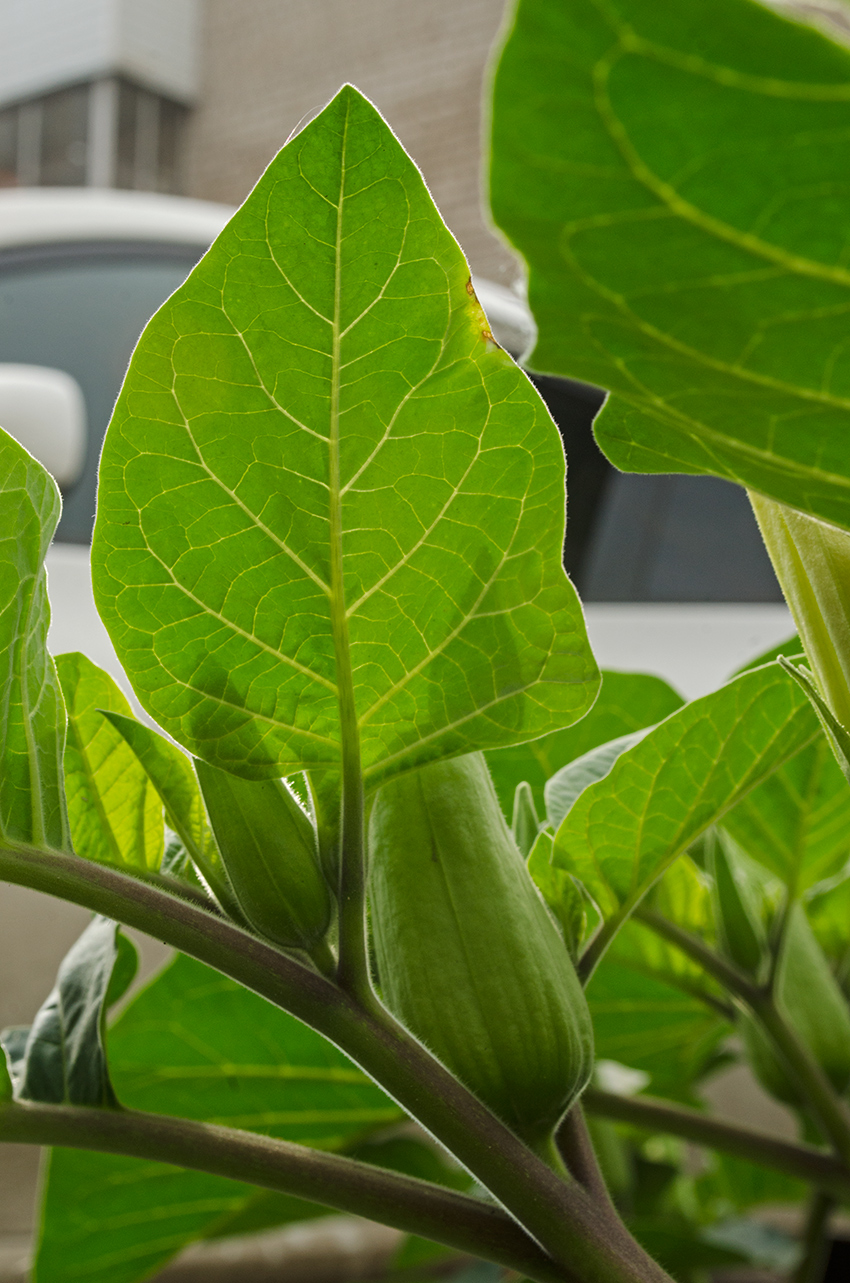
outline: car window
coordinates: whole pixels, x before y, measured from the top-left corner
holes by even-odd
[[[0,254],[0,362],[42,365],[66,371],[78,381],[85,397],[88,423],[88,446],[81,479],[63,497],[63,514],[56,535],[61,542],[88,543],[91,537],[95,503],[97,467],[103,436],[135,343],[148,319],[185,278],[203,251],[203,247],[155,245],[57,246]]]

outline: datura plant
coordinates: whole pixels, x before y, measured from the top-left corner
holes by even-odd
[[[590,380],[611,392],[595,426],[600,446],[621,469],[715,473],[748,488],[800,635],[690,704],[653,675],[597,672],[576,594],[562,567],[565,463],[558,431],[526,373],[495,343],[463,258],[417,170],[374,107],[348,85],[285,146],[207,254],[144,330],[103,447],[92,565],[96,601],[144,718],[110,677],[82,655],[49,656],[45,556],[61,507],[55,482],[9,435],[0,434],[0,877],[91,908],[94,915],[30,1026],[2,1033],[0,1140],[50,1146],[34,1270],[38,1283],[135,1283],[187,1245],[344,1210],[403,1230],[397,1265],[421,1275],[476,1258],[539,1283],[662,1283],[765,1254],[748,1212],[763,1201],[808,1201],[803,1247],[785,1241],[784,1267],[815,1283],[831,1209],[850,1202],[850,595],[850,374],[846,141],[850,118],[850,53],[821,32],[740,0],[519,0],[508,18],[492,77],[490,193],[494,221],[526,261],[538,336],[528,368]],[[797,1115],[799,1140],[780,1140],[714,1116],[700,1092],[709,1074],[737,1059]],[[120,923],[173,945],[172,963],[129,996],[136,954]]]

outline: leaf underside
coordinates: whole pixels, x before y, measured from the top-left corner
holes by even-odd
[[[348,86],[280,154],[201,263],[149,324],[136,351],[104,445],[92,562],[97,605],[140,700],[175,740],[214,765],[255,779],[339,765],[337,658],[348,639],[365,778],[372,784],[431,758],[528,739],[569,724],[588,709],[598,682],[578,602],[561,566],[564,460],[558,432],[533,386],[492,339],[459,248],[441,221],[419,173],[373,107]]]
[[[628,472],[712,472],[850,528],[850,348],[845,342],[850,280],[845,136],[850,125],[850,52],[810,28],[786,20],[750,0],[532,0],[520,0],[495,77],[491,195],[494,217],[529,263],[529,296],[540,334],[531,367],[586,379],[613,391],[597,423],[597,440],[616,466]]]
[[[15,1029],[3,1032],[3,1044],[12,1065],[17,1100],[107,1108],[117,1104],[110,1079],[103,1036],[104,1009],[108,1002],[115,1000],[133,977],[136,963],[135,948],[127,941],[120,942],[117,923],[97,915],[63,960],[58,973],[56,985],[40,1008],[29,1030]]]

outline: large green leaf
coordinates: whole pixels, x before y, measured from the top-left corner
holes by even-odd
[[[134,977],[138,958],[133,944],[121,935],[116,923],[97,915],[68,953],[59,968],[56,984],[28,1029],[18,1028],[2,1031],[2,1044],[9,1061],[17,1099],[54,1104],[69,1104],[105,1108],[117,1105],[108,1070],[104,1040],[105,1009],[121,996]]]
[[[132,361],[103,449],[92,570],[98,607],[141,702],[176,740],[212,764],[252,778],[276,777],[304,767],[336,768],[340,757],[339,684],[350,660],[365,776],[372,783],[431,758],[529,739],[575,721],[591,704],[599,681],[577,599],[561,565],[565,465],[558,432],[536,390],[491,337],[461,252],[439,217],[419,173],[375,109],[349,86],[282,151],[202,262],[147,326]]]
[[[746,672],[714,693],[685,705],[618,758],[608,774],[584,790],[557,830],[553,863],[568,870],[585,885],[606,917],[624,918],[667,867],[705,830],[772,772],[821,734],[815,713],[795,681],[776,663]]]
[[[180,955],[124,1010],[108,1034],[109,1069],[119,1101],[127,1107],[221,1123],[327,1149],[353,1150],[366,1136],[403,1118],[402,1111],[332,1045],[290,1016],[202,964]],[[294,1206],[298,1200],[277,1200],[238,1182],[123,1157],[58,1150],[52,1153],[36,1267],[37,1283],[70,1283],[81,1278],[99,1283],[130,1283],[147,1276],[193,1238],[225,1231],[237,1216],[253,1217],[254,1227],[318,1213],[311,1205]]]
[[[748,854],[780,877],[793,896],[800,895],[812,885],[835,876],[850,860],[850,788],[825,736],[821,735],[815,742],[794,757],[745,798],[724,817],[723,825]]]
[[[845,341],[848,294],[846,137],[850,122],[850,53],[810,28],[791,22],[748,0],[519,0],[495,77],[491,198],[495,219],[529,263],[529,296],[540,334],[529,362],[534,368],[583,378],[613,391],[597,424],[598,441],[612,462],[629,472],[713,472],[850,528],[850,350]]]
[[[27,451],[0,428],[0,840],[71,849],[63,793],[62,761],[65,721],[62,700],[53,663],[45,647],[50,618],[44,559],[62,507],[55,481]]]
[[[682,699],[664,680],[654,675],[603,670],[601,688],[597,699],[589,713],[576,724],[523,744],[486,752],[486,758],[500,802],[510,822],[515,790],[519,783],[526,781],[531,785],[535,803],[541,815],[545,812],[544,785],[560,768],[591,750],[620,736],[659,722],[682,705]]]
[[[68,811],[74,847],[78,855],[91,860],[122,866],[129,870],[158,871],[164,852],[163,804],[139,761],[119,731],[109,721],[103,710],[131,715],[130,705],[110,675],[81,654],[74,652],[58,656],[56,664],[68,712],[68,732],[65,753],[65,774]]]

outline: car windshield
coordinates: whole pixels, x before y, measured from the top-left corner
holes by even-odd
[[[135,344],[148,319],[185,278],[205,248],[151,244],[110,244],[77,246],[57,245],[0,254],[0,362],[41,365],[66,371],[77,380],[85,396],[88,424],[88,442],[84,469],[79,481],[63,495],[63,512],[57,532],[57,540],[84,544],[90,542],[94,515],[98,461],[104,432]]]

